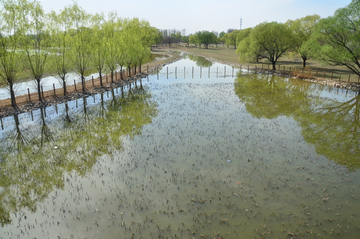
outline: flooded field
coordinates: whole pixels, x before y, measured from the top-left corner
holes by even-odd
[[[245,238],[357,238],[360,233],[360,135],[360,97],[358,93],[340,90],[296,80],[265,75],[253,74],[191,56],[163,68],[160,72],[127,87],[121,88],[96,96],[3,119],[0,134],[0,217],[1,223],[0,238]]]

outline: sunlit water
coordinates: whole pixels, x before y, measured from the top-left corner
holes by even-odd
[[[315,84],[264,75],[250,75],[244,70],[236,77],[237,70],[191,57],[164,67],[160,72],[122,89],[21,115],[3,119],[1,134],[0,211],[2,225],[0,238],[334,238],[357,238],[360,232],[359,175],[359,96],[354,92],[337,91]]]

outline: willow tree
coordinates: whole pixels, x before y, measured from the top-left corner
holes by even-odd
[[[278,59],[286,52],[295,48],[296,44],[295,38],[292,31],[285,24],[274,22],[269,23],[265,22],[256,26],[251,32],[249,36],[254,48],[261,50],[261,58],[266,58],[271,62],[273,70],[276,70],[275,66]],[[252,47],[247,51],[255,51]]]
[[[26,31],[26,21],[24,21],[29,10],[29,2],[20,0],[15,1],[1,0],[2,9],[0,11],[0,77],[8,87],[10,93],[11,103],[12,107],[16,107],[15,95],[14,88],[16,83],[20,80],[24,67],[24,55],[19,52],[21,45],[19,44],[24,36]]]
[[[333,16],[323,19],[321,19],[317,25],[316,30],[312,39],[311,49],[315,53],[317,58],[329,64],[344,66],[356,74],[360,76],[360,46],[359,42],[360,36],[360,20],[359,16],[360,8],[360,0],[352,0],[352,2],[346,7],[338,9]]]
[[[114,73],[115,73],[118,66],[117,60],[118,58],[118,54],[121,54],[118,49],[121,47],[118,43],[117,35],[116,32],[120,30],[121,26],[121,22],[120,20],[119,22],[117,17],[116,12],[110,12],[108,16],[108,20],[104,23],[104,34],[105,38],[104,41],[106,48],[106,58],[105,62],[107,67],[109,68],[111,75],[111,82],[114,82]]]
[[[51,35],[53,47],[57,51],[51,57],[53,65],[56,71],[58,78],[60,78],[59,82],[63,87],[63,93],[65,96],[67,92],[66,89],[67,79],[68,81],[67,75],[70,71],[69,58],[70,36],[70,28],[71,24],[70,19],[69,10],[66,6],[63,11],[58,14],[56,12],[52,11],[49,15]]]
[[[93,35],[91,37],[91,41],[92,57],[91,57],[93,68],[94,66],[97,70],[99,74],[100,80],[100,85],[103,86],[102,76],[105,66],[107,49],[104,25],[105,23],[104,15],[102,14],[95,14],[91,19],[91,23],[93,31]]]
[[[51,43],[49,30],[48,19],[43,10],[42,6],[36,1],[29,4],[29,16],[27,20],[28,24],[26,37],[23,38],[22,45],[26,54],[26,56],[31,75],[35,82],[38,94],[39,101],[42,101],[41,92],[41,81],[45,74],[45,64],[47,63],[50,52]]]
[[[296,41],[295,45],[297,53],[299,54],[303,61],[303,67],[307,66],[306,65],[306,61],[312,56],[312,51],[310,47],[309,46],[310,39],[313,34],[315,30],[316,25],[319,21],[320,20],[320,16],[315,14],[316,15],[309,15],[305,17],[299,19],[293,20],[289,20],[284,24],[288,25],[295,35]]]
[[[69,7],[70,18],[72,23],[71,47],[69,52],[70,54],[70,58],[76,73],[81,77],[82,90],[85,91],[85,75],[87,71],[91,68],[91,60],[92,54],[91,43],[92,29],[89,28],[90,15],[84,11],[81,7],[75,3]]]

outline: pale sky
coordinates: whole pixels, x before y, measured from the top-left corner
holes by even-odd
[[[140,19],[146,20],[153,26],[159,29],[175,29],[179,30],[186,29],[186,34],[193,33],[204,30],[221,32],[231,28],[236,29],[240,29],[240,18],[242,18],[242,29],[255,26],[260,23],[267,21],[287,22],[288,18],[292,20],[310,15],[317,14],[324,18],[333,15],[336,10],[349,4],[352,0],[227,0],[223,1],[207,0],[183,0],[179,1],[159,0],[129,0],[125,1],[107,0],[78,0],[77,3],[87,12],[93,14],[102,12],[106,14],[111,11],[116,11],[120,17],[127,18],[131,18],[136,17]],[[73,0],[39,0],[41,4],[46,12],[53,10],[58,12],[66,6],[72,4]]]

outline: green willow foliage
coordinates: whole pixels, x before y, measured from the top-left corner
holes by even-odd
[[[158,35],[158,30],[145,21],[136,18],[130,19],[121,19],[114,11],[106,17],[102,13],[93,15],[86,12],[76,3],[66,7],[58,12],[45,13],[42,7],[38,1],[18,0],[0,0],[1,7],[0,14],[0,50],[0,78],[8,85],[12,101],[12,106],[16,107],[14,91],[14,84],[20,81],[20,76],[26,72],[26,78],[34,79],[37,86],[39,100],[42,100],[40,92],[41,83],[47,65],[51,65],[56,70],[58,78],[64,89],[63,93],[66,94],[67,73],[74,71],[81,77],[82,89],[85,90],[85,74],[90,70],[97,70],[101,76],[104,72],[110,72],[113,80],[114,72],[126,65],[129,69],[136,67],[141,71],[141,65],[149,58],[151,45],[155,43]]]

